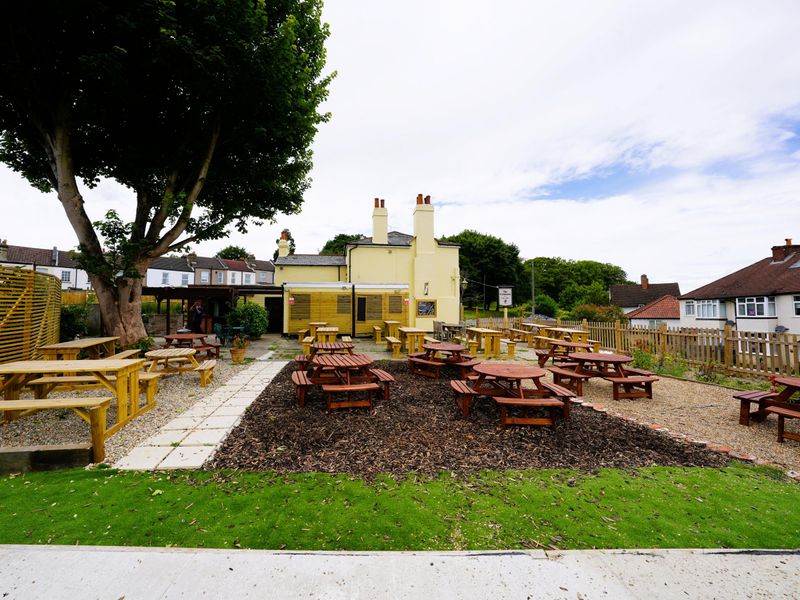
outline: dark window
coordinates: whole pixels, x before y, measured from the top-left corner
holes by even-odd
[[[366,297],[357,297],[357,321],[362,322],[366,320]]]

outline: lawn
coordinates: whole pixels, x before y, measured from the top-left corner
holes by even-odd
[[[262,473],[197,472],[162,474],[120,472],[104,469],[34,473],[0,478],[0,543],[269,548],[307,550],[456,550],[460,549],[674,547],[789,548],[800,547],[800,485],[774,470],[735,463],[726,468],[656,467],[631,470],[605,469],[592,473],[564,470],[490,471],[463,478],[445,474],[435,478],[410,476],[398,481],[384,476],[368,481],[352,476],[309,473],[280,476]]]

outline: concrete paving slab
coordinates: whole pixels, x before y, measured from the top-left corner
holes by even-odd
[[[197,446],[216,445],[221,443],[227,435],[229,431],[228,429],[204,429],[193,431],[186,436],[181,443],[181,447],[190,446]]]
[[[675,598],[795,598],[800,584],[800,553],[793,551],[651,550],[631,551],[573,551],[549,553],[538,551],[474,552],[315,552],[40,546],[0,546],[0,595],[11,600],[37,598],[57,600],[88,597],[142,599],[205,598],[300,598],[397,599],[404,598],[469,599],[612,599],[617,600]]]
[[[227,415],[225,416],[210,416],[197,425],[197,429],[212,429],[231,428],[239,419],[239,417],[232,415]]]
[[[167,455],[158,465],[157,469],[197,469],[216,451],[216,446],[180,446]]]
[[[134,470],[153,470],[174,448],[171,446],[138,446],[133,449],[115,465],[116,468]]]
[[[146,446],[169,446],[175,443],[178,443],[185,438],[188,433],[188,430],[167,430],[154,435],[144,441],[141,445]]]
[[[161,430],[189,430],[194,428],[204,420],[203,417],[177,417],[163,426]]]

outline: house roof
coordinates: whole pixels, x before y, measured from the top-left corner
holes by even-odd
[[[399,246],[410,246],[412,241],[413,241],[415,236],[396,231],[390,231],[387,235],[388,245]],[[354,241],[348,243],[348,245],[375,245],[372,237],[364,237],[364,238]],[[459,245],[455,243],[436,240],[440,246],[449,246],[458,247]]]
[[[626,314],[625,316],[630,319],[634,318],[645,319],[680,319],[680,309],[678,300],[675,296],[669,295],[665,295],[644,306]]]
[[[57,261],[53,264],[53,249],[44,249],[12,245],[8,245],[8,256],[6,262],[22,264],[34,264],[45,266],[55,266],[69,268],[74,268],[78,267],[74,260],[70,257],[68,252],[61,250],[57,250]]]
[[[231,270],[246,272],[253,272],[253,269],[249,266],[245,260],[219,259]]]
[[[782,294],[789,294],[800,293],[800,251],[796,251],[789,254],[783,261],[773,261],[772,257],[766,258],[681,296],[682,299],[725,299],[746,296],[772,296]]]
[[[251,266],[254,270],[263,271],[267,271],[274,272],[274,264],[268,260],[263,260],[253,259],[249,261]]]
[[[202,269],[227,270],[228,268],[218,257],[202,257],[198,256],[192,258],[192,262],[194,262],[194,267]]]
[[[173,271],[189,272],[193,272],[193,268],[189,264],[186,257],[174,257],[162,256],[155,259],[150,266],[149,268]]]
[[[665,295],[680,297],[679,283],[649,283],[646,289],[638,284],[612,284],[610,287],[610,303],[622,307],[633,307],[644,306],[660,298]]]
[[[283,257],[279,257],[273,262],[277,266],[344,266],[346,261],[344,256],[332,255],[293,254]]]

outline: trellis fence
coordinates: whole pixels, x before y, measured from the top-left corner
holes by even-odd
[[[598,341],[601,349],[630,354],[638,350],[662,356],[669,356],[681,359],[693,368],[712,367],[719,372],[754,377],[768,377],[774,375],[800,375],[800,335],[792,333],[759,332],[741,331],[727,325],[724,329],[668,328],[664,322],[658,329],[630,325],[619,321],[607,322],[567,321],[561,319],[540,324],[579,328],[589,331],[590,339]],[[519,328],[524,319],[516,317],[504,321],[502,317],[479,318],[480,326],[494,329]]]
[[[0,363],[38,358],[37,350],[40,346],[59,342],[59,335],[61,298],[61,281],[54,276],[23,269],[0,267]]]

